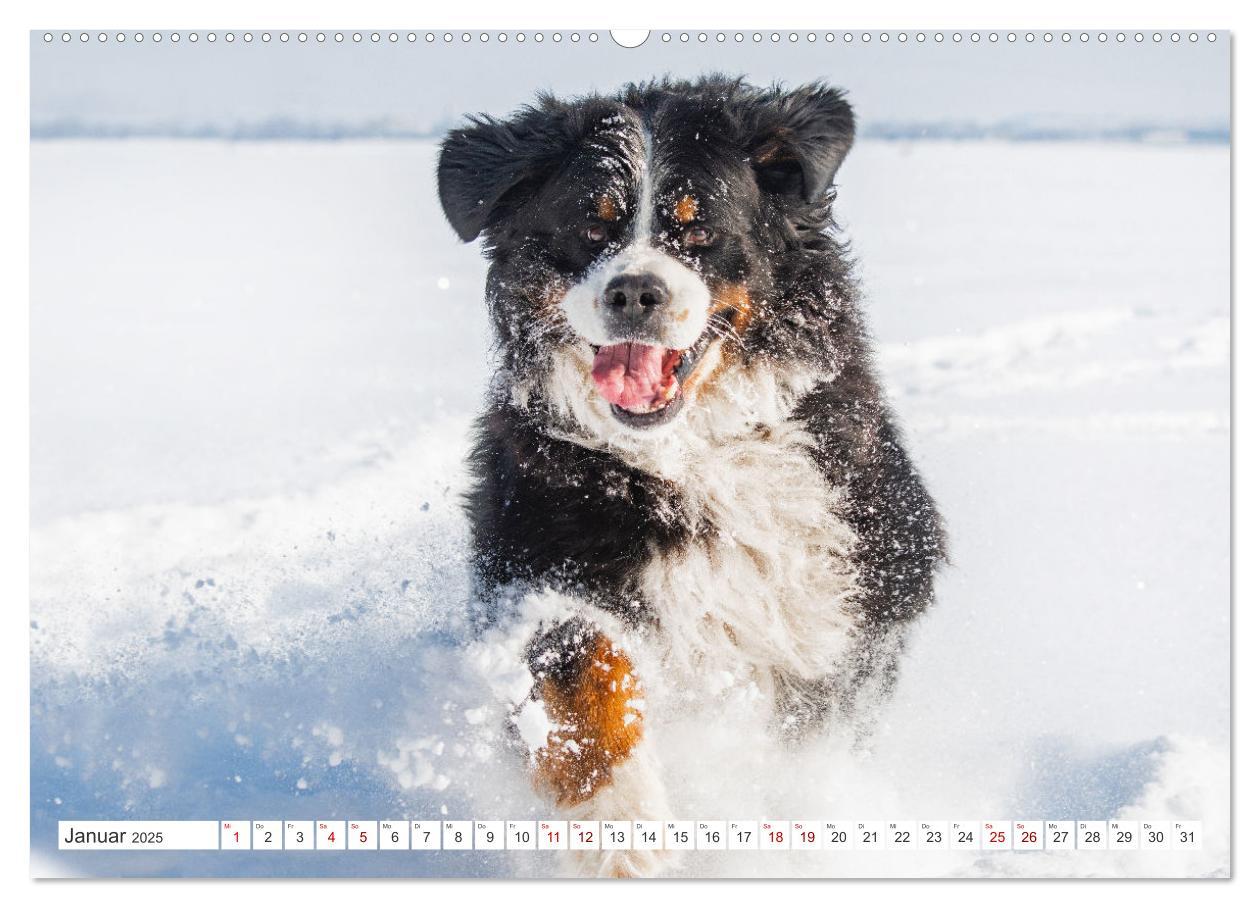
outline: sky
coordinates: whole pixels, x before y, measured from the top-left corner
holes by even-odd
[[[635,50],[617,46],[605,32],[595,41],[524,41],[490,42],[434,41],[369,42],[335,41],[298,43],[295,31],[288,42],[225,41],[221,31],[217,41],[143,43],[90,40],[44,43],[41,33],[32,33],[32,125],[64,121],[132,127],[230,127],[281,119],[324,124],[359,124],[380,120],[418,131],[442,128],[469,112],[505,114],[544,88],[562,95],[579,94],[665,74],[684,76],[716,71],[745,73],[754,83],[797,83],[821,79],[846,88],[862,123],[942,122],[987,124],[1020,121],[1094,128],[1132,124],[1220,128],[1228,125],[1230,113],[1230,37],[1221,32],[1215,42],[1154,40],[1099,43],[1095,32],[1088,43],[999,38],[936,42],[929,31],[926,41],[860,42],[807,40],[753,41],[751,32],[738,44],[730,31],[724,43],[654,34]]]

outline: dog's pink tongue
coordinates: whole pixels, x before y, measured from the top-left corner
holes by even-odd
[[[593,368],[593,379],[601,395],[611,403],[628,410],[642,410],[651,406],[663,392],[664,378],[664,363],[669,348],[633,343],[621,343],[602,347],[596,352]]]

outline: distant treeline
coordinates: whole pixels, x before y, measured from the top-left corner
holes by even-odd
[[[337,141],[375,139],[428,140],[440,138],[455,122],[425,127],[411,126],[384,119],[350,124],[276,118],[262,121],[232,124],[209,123],[193,124],[160,122],[140,124],[99,122],[70,118],[32,122],[30,135],[33,140],[166,138],[173,139],[239,141]],[[873,122],[862,123],[859,129],[862,138],[902,141],[935,140],[967,141],[992,139],[1019,142],[1053,142],[1092,141],[1182,144],[1229,144],[1230,126],[1139,124],[1108,126],[1009,122],[990,124],[963,122]]]

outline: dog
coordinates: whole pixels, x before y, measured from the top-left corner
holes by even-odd
[[[692,81],[656,80],[569,101],[545,94],[505,119],[476,115],[444,137],[437,162],[438,195],[445,214],[461,241],[481,240],[489,262],[486,295],[496,343],[493,376],[469,461],[473,483],[466,502],[478,581],[491,623],[510,613],[529,628],[520,657],[530,674],[529,696],[513,710],[544,719],[545,731],[523,736],[536,788],[575,818],[658,819],[669,816],[670,793],[651,747],[654,709],[675,705],[680,684],[694,703],[752,684],[768,704],[764,734],[789,744],[834,719],[860,723],[861,703],[883,697],[892,685],[906,627],[929,606],[946,547],[942,519],[907,453],[875,371],[851,254],[833,222],[834,180],[854,141],[855,118],[844,92],[824,84],[760,89],[739,78],[714,75]],[[596,857],[593,873],[647,876],[661,869],[648,852],[616,851]]]

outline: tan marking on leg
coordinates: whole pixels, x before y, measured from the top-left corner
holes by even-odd
[[[549,718],[559,728],[549,733],[548,744],[536,752],[535,783],[552,794],[560,806],[571,806],[588,799],[609,782],[613,767],[627,759],[642,737],[643,718],[638,706],[630,703],[639,695],[639,683],[630,660],[606,637],[600,634],[588,643],[575,677],[540,679],[540,694]]]

